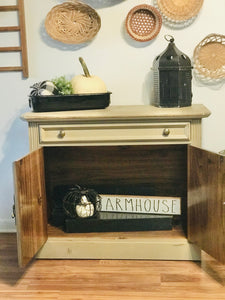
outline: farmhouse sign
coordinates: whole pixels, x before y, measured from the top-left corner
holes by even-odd
[[[154,214],[177,215],[181,214],[180,201],[182,200],[178,197],[145,196],[113,195],[109,195],[103,194],[105,195],[101,195],[101,211],[108,212],[133,213]]]

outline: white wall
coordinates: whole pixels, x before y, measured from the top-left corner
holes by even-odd
[[[28,137],[27,124],[20,120],[20,115],[26,111],[29,111],[28,102],[29,87],[36,82],[62,75],[69,77],[82,73],[78,59],[81,55],[86,61],[92,74],[98,75],[106,82],[108,89],[112,92],[111,105],[141,105],[150,103],[150,93],[151,82],[150,69],[154,58],[166,48],[167,43],[164,39],[164,34],[170,34],[174,36],[177,47],[191,58],[195,47],[208,33],[225,34],[224,25],[225,0],[205,0],[203,7],[198,17],[192,25],[182,30],[173,30],[163,25],[159,35],[153,41],[146,43],[134,42],[126,33],[124,23],[127,13],[133,6],[143,3],[153,4],[151,0],[142,1],[138,0],[83,0],[88,4],[95,8],[101,17],[102,26],[96,38],[90,43],[77,46],[62,44],[51,39],[45,32],[44,21],[47,13],[54,5],[64,2],[59,0],[25,0],[25,5],[27,36],[29,68],[30,75],[28,79],[23,79],[21,73],[11,72],[12,73],[0,72],[0,99],[1,103],[0,116],[0,170],[1,174],[0,187],[0,231],[10,231],[15,229],[11,214],[11,209],[13,202],[13,184],[12,165],[13,161],[28,153]],[[225,148],[225,86],[217,88],[202,85],[193,78],[193,103],[201,103],[207,106],[213,114],[203,121],[203,147],[212,151],[219,151]],[[0,34],[0,46],[5,46],[5,43],[16,43],[18,39],[14,34],[13,38],[10,34]],[[0,55],[0,66],[14,62],[15,58],[9,53],[4,58]],[[15,15],[5,18],[1,12],[0,27],[2,21],[9,22],[15,20]],[[0,5],[8,4],[10,0],[0,0]]]

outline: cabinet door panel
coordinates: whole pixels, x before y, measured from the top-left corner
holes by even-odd
[[[18,254],[19,266],[25,266],[31,260],[47,239],[47,218],[46,203],[45,182],[44,169],[43,148],[35,151],[18,161],[14,162],[13,166],[14,170],[15,198],[17,234]]]
[[[188,237],[189,241],[196,244],[207,253],[222,263],[225,263],[225,207],[224,203],[225,199],[225,157],[192,146],[188,146]]]

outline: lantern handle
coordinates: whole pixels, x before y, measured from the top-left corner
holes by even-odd
[[[164,35],[165,40],[169,42],[174,42],[174,37],[170,35]]]

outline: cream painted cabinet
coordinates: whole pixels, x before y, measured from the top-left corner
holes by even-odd
[[[191,239],[193,243],[189,243],[187,237],[187,212],[191,205],[187,199],[188,189],[193,187],[187,185],[189,168],[194,168],[193,163],[188,163],[188,156],[192,156],[192,148],[201,147],[201,129],[202,119],[208,117],[210,113],[207,108],[199,104],[184,108],[158,108],[150,106],[111,106],[102,110],[97,110],[39,113],[30,112],[23,115],[22,119],[28,122],[30,146],[31,153],[21,160],[14,163],[16,198],[16,208],[18,235],[18,251],[21,265],[25,265],[34,256],[38,258],[124,259],[144,259],[199,260],[201,243],[198,243],[192,227],[188,226],[192,232]],[[108,187],[110,192],[116,184],[122,193],[125,187],[131,186],[137,194],[145,190],[151,192],[150,185],[155,194],[181,196],[183,203],[183,213],[179,224],[175,225],[173,230],[169,231],[84,233],[68,234],[48,224],[48,213],[51,208],[51,201],[54,187],[61,183],[66,184],[76,182],[82,185],[101,186]],[[195,160],[200,154],[196,153],[191,160]],[[192,220],[196,221],[196,210]],[[197,201],[194,193],[192,193],[193,199]],[[206,245],[205,250],[209,252]]]
[[[112,145],[159,144],[189,144],[201,146],[201,126],[202,118],[208,117],[210,113],[207,108],[199,104],[184,108],[160,108],[142,105],[136,106],[111,106],[102,110],[89,110],[60,112],[38,113],[25,113],[21,118],[28,122],[30,146],[30,150],[34,150],[43,146],[58,146],[95,145]]]

